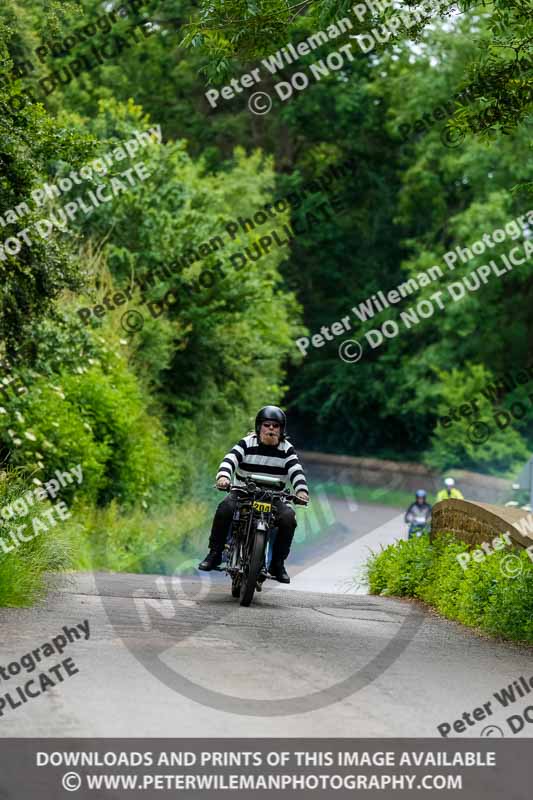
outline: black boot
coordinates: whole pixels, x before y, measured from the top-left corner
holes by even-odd
[[[222,554],[220,551],[211,549],[207,555],[202,562],[198,565],[198,569],[204,571],[210,571],[214,569],[220,565],[222,561]]]
[[[271,562],[269,569],[269,573],[272,575],[281,583],[287,584],[290,583],[290,578],[285,568],[283,561],[278,561],[276,562]]]

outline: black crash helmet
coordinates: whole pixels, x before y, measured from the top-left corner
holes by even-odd
[[[280,440],[284,439],[286,428],[286,414],[277,406],[268,405],[260,409],[256,416],[255,423],[255,430],[258,437],[260,432],[261,423],[265,421],[274,421],[280,423]]]

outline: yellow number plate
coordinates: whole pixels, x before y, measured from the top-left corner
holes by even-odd
[[[254,501],[253,504],[253,508],[258,511],[266,512],[270,511],[272,506],[271,503],[267,503],[258,501]]]

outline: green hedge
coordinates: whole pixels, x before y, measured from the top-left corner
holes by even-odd
[[[57,515],[53,518],[55,522],[51,522],[44,516],[44,512],[54,507],[49,500],[35,501],[26,514],[18,514],[11,519],[3,519],[0,515],[0,537],[3,541],[0,551],[0,607],[9,606],[29,606],[44,598],[49,590],[54,587],[53,573],[60,573],[70,568],[73,563],[74,551],[72,535],[73,525],[72,520],[61,521]],[[8,474],[4,472],[0,473],[0,509],[14,502],[28,491],[29,483],[22,471],[13,471]],[[22,531],[24,538],[35,536],[27,541],[21,540],[17,547],[12,536],[17,541],[17,527],[27,525]],[[31,521],[37,517],[46,527],[39,526],[34,530]]]
[[[495,552],[480,562],[470,561],[465,571],[458,562],[456,555],[469,550],[469,546],[447,533],[431,542],[428,536],[399,541],[372,555],[367,563],[368,582],[371,594],[406,596],[417,598],[429,604],[446,617],[502,637],[519,641],[533,642],[533,564],[524,550],[506,548]]]

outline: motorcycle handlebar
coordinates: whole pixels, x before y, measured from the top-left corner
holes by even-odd
[[[273,494],[277,494],[277,496],[281,497],[294,503],[298,505],[307,506],[309,501],[308,500],[304,500],[291,493],[286,490],[282,490],[278,493],[273,490]],[[220,491],[228,493],[233,489],[240,490],[244,489],[246,487],[233,487],[232,488],[230,484],[224,487],[220,487],[215,483],[213,487]]]
[[[307,506],[309,501],[308,500],[304,500],[300,498],[295,495],[288,495],[287,499],[293,502],[298,505]]]

